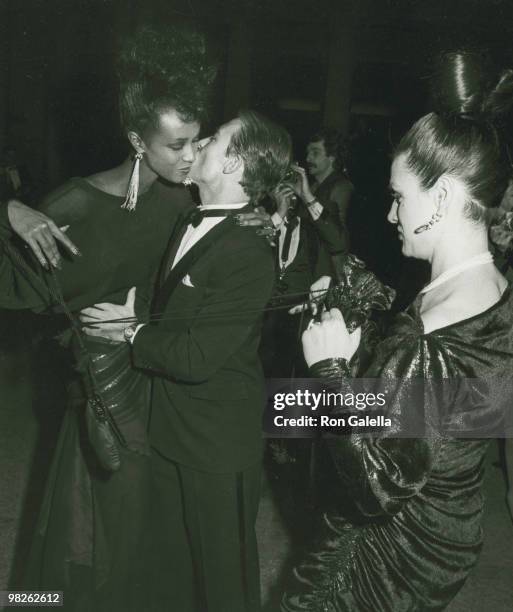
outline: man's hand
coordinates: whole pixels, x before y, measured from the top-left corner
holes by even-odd
[[[41,265],[48,269],[50,263],[54,268],[59,268],[61,264],[61,258],[57,244],[57,240],[74,255],[80,255],[78,248],[50,218],[16,200],[10,200],[8,204],[8,216],[11,227],[16,234],[29,245]]]
[[[349,361],[357,350],[361,337],[361,328],[357,328],[353,333],[349,333],[346,327],[342,314],[339,309],[334,308],[329,311],[323,313],[321,322],[316,322],[312,320],[309,326],[303,333],[302,337],[303,349],[306,363],[310,368],[313,364],[325,359],[338,358],[343,358]]]
[[[315,197],[312,193],[310,187],[309,181],[307,175],[306,170],[298,165],[292,165],[291,167],[294,172],[298,175],[299,179],[297,183],[293,187],[296,194],[302,199],[305,204],[309,204]]]
[[[288,210],[292,203],[292,199],[297,197],[290,184],[286,183],[281,183],[273,192],[273,196],[276,202],[276,212],[278,213],[282,220],[285,219]]]
[[[135,303],[136,287],[133,287],[128,291],[126,303],[122,305],[107,303],[100,303],[88,308],[82,310],[80,314],[80,321],[87,327],[83,327],[84,332],[91,336],[101,337],[118,342],[124,342],[124,330],[133,323],[135,322]],[[123,319],[119,322],[114,321],[117,319]]]

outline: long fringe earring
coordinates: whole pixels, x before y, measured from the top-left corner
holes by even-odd
[[[143,157],[143,153],[137,152],[134,157],[134,161],[129,183],[128,188],[127,194],[124,202],[121,207],[126,210],[131,211],[135,210],[138,196],[139,186],[139,173],[140,161]]]
[[[438,222],[442,217],[441,213],[435,212],[429,222],[416,228],[414,231],[414,234],[419,234],[432,228],[434,224]]]

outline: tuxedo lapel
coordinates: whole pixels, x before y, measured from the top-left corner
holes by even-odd
[[[181,214],[175,225],[170,238],[163,258],[161,264],[158,277],[159,281],[157,285],[158,291],[162,288],[166,280],[169,271],[172,265],[178,249],[188,226],[186,221],[190,213],[190,209],[181,213]]]
[[[169,273],[160,287],[156,296],[154,312],[162,312],[170,296],[179,282],[180,282],[190,269],[215,243],[221,236],[233,228],[233,224],[228,217],[215,226],[206,234],[184,255],[173,269]],[[170,267],[174,261],[170,258],[175,256],[181,239],[177,238],[178,246],[172,245],[168,257]],[[184,231],[179,234],[183,236]]]

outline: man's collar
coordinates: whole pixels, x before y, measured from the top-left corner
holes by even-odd
[[[202,210],[221,209],[235,209],[242,208],[248,205],[249,202],[239,202],[241,203],[225,204],[219,204],[201,205],[198,207]]]

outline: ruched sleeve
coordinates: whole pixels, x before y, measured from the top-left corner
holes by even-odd
[[[437,401],[452,401],[447,395],[450,390],[443,388],[443,392],[434,393],[432,385],[426,382],[426,375],[442,374],[448,370],[443,354],[436,345],[436,341],[423,333],[416,322],[402,314],[402,319],[393,331],[392,335],[376,347],[374,359],[370,367],[364,374],[365,379],[374,380],[374,390],[386,391],[386,416],[391,419],[391,426],[383,429],[382,433],[371,435],[355,426],[349,433],[326,433],[325,439],[347,496],[352,499],[362,516],[369,517],[396,514],[408,500],[419,493],[426,482],[438,450],[440,439],[437,426],[442,410]],[[311,373],[315,378],[324,380],[333,390],[334,385],[346,390],[350,379],[350,371],[346,360],[324,360],[312,366]],[[419,436],[407,437],[409,432],[417,432]]]

